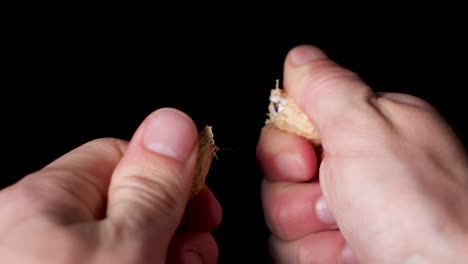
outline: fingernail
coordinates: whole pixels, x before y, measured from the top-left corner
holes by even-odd
[[[184,255],[182,261],[182,263],[187,264],[201,264],[203,263],[200,255],[193,251],[186,251]]]
[[[344,264],[357,264],[359,263],[356,257],[351,249],[347,244],[343,249],[342,252],[342,259]]]
[[[196,142],[197,132],[195,127],[189,116],[177,110],[168,108],[164,108],[153,113],[149,118],[148,123],[144,131],[143,142],[146,148],[156,153],[181,161],[185,161],[190,155]]]
[[[287,177],[288,179],[305,180],[307,177],[306,173],[306,169],[304,163],[305,162],[301,156],[293,153],[284,152],[277,155],[274,160],[275,165],[276,169],[283,177]]]
[[[328,225],[332,225],[337,223],[323,195],[321,195],[317,200],[315,205],[316,213],[317,217],[321,223]]]
[[[297,66],[301,66],[305,64],[314,60],[325,59],[327,58],[327,56],[324,52],[317,48],[312,46],[302,46],[294,48],[291,52],[290,57],[293,64]]]

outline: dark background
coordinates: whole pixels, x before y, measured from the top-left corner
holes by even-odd
[[[261,174],[256,163],[255,146],[266,115],[269,91],[282,76],[282,64],[288,50],[299,44],[313,44],[322,48],[332,59],[356,72],[376,90],[411,93],[427,100],[439,109],[466,145],[468,134],[465,117],[468,109],[464,94],[466,87],[466,28],[461,18],[452,13],[437,13],[415,18],[411,12],[405,16],[396,13],[383,17],[377,11],[371,15],[338,14],[327,8],[319,19],[314,12],[301,19],[287,19],[273,12],[269,17],[249,20],[242,14],[229,15],[221,12],[209,17],[196,14],[163,17],[164,10],[150,14],[124,10],[104,10],[75,13],[67,9],[61,12],[35,13],[33,8],[10,19],[2,40],[8,47],[2,51],[5,70],[2,80],[2,132],[5,173],[0,177],[1,186],[12,184],[23,176],[40,168],[66,152],[94,138],[111,137],[129,139],[141,121],[155,109],[168,106],[178,108],[189,114],[200,128],[212,124],[217,146],[231,150],[220,150],[206,181],[223,206],[223,223],[214,234],[219,244],[219,263],[231,263],[254,259],[258,262],[268,262],[267,244],[268,232],[264,224],[260,199]],[[442,146],[445,142],[433,142]]]

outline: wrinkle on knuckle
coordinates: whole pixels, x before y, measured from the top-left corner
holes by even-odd
[[[52,178],[46,178],[36,174],[41,173],[46,173],[46,170],[42,170],[41,172],[37,172],[29,175],[24,178],[20,183],[17,189],[17,195],[24,199],[27,203],[33,205],[49,199],[57,195],[55,190],[59,189],[56,183],[57,181]],[[36,180],[37,176],[38,177],[44,178],[40,180]]]
[[[334,86],[329,84],[334,84],[339,82],[344,83],[350,80],[359,80],[359,76],[355,73],[347,69],[343,68],[332,61],[327,60],[325,61],[316,61],[309,64],[307,69],[301,80],[302,86],[308,89],[312,89],[315,93],[323,90],[319,88],[325,87]]]
[[[441,118],[440,114],[433,106],[423,99],[412,96],[409,96],[413,99],[410,99],[418,101],[411,104],[398,102],[385,96],[376,97],[375,104],[379,109],[392,123],[396,125],[400,124],[409,126],[413,125],[415,120],[430,121],[436,120],[440,120]],[[407,120],[411,120],[413,122],[403,122]]]
[[[99,210],[104,206],[105,198],[101,193],[103,192],[98,184],[90,179],[92,178],[86,171],[75,168],[69,168],[67,169],[49,169],[43,172],[51,175],[48,180],[49,185],[45,186],[44,191],[51,190],[51,195],[64,197],[68,197],[73,201],[77,201],[89,210],[94,215],[98,214]]]
[[[49,210],[55,208],[60,208],[77,212],[81,210],[95,217],[97,216],[104,205],[105,199],[100,193],[99,189],[92,181],[86,180],[86,176],[78,176],[84,173],[77,170],[71,170],[59,168],[46,168],[23,179],[17,189],[16,195],[21,202],[32,208],[39,210]]]
[[[85,149],[89,149],[92,151],[104,152],[108,154],[110,153],[118,156],[115,158],[119,159],[123,156],[126,150],[128,143],[127,141],[121,139],[110,137],[106,137],[108,138],[100,138],[92,140],[84,144],[83,146]]]
[[[150,177],[136,174],[125,178],[127,179],[118,183],[112,187],[113,195],[124,197],[124,199],[119,198],[115,201],[119,202],[136,204],[145,208],[152,210],[156,209],[167,215],[173,214],[174,210],[178,209],[180,197],[183,192],[180,186],[176,181],[163,180],[168,177]]]

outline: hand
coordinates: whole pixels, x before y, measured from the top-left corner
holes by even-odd
[[[278,263],[366,263],[459,263],[467,260],[468,248],[468,162],[466,152],[450,128],[427,102],[409,95],[390,93],[375,94],[356,74],[336,64],[317,48],[309,46],[300,46],[290,51],[284,64],[284,86],[288,93],[300,106],[318,128],[322,139],[323,153],[319,156],[305,139],[266,126],[262,131],[257,148],[257,155],[265,176],[262,186],[262,196],[266,222],[272,233],[270,244],[271,253]],[[313,179],[318,172],[319,181]]]
[[[39,171],[27,176],[17,183],[0,192],[0,263],[166,263],[216,263],[218,251],[216,243],[209,232],[216,228],[221,219],[221,206],[207,187],[187,204],[195,170],[197,154],[197,130],[191,119],[186,115],[174,109],[160,109],[152,114],[142,123],[129,143],[116,139],[101,139],[90,142],[68,153]]]

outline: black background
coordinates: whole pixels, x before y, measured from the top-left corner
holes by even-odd
[[[111,137],[129,139],[141,121],[155,109],[168,106],[178,108],[189,114],[200,128],[212,124],[217,145],[222,148],[212,166],[207,183],[223,205],[223,223],[214,234],[220,249],[219,263],[231,263],[254,259],[258,262],[268,262],[267,244],[268,232],[263,220],[260,198],[261,174],[256,163],[255,146],[266,115],[269,91],[282,76],[282,65],[288,49],[300,44],[313,44],[319,46],[333,59],[356,72],[376,90],[411,93],[427,100],[439,109],[466,145],[468,134],[465,117],[468,109],[464,94],[466,87],[466,26],[457,14],[437,12],[416,18],[420,13],[395,13],[385,16],[376,11],[338,14],[332,9],[322,10],[318,19],[316,10],[307,16],[301,14],[291,19],[282,17],[281,13],[264,13],[260,16],[246,15],[227,9],[207,16],[196,12],[169,14],[163,9],[152,9],[152,13],[142,8],[135,11],[122,7],[118,10],[88,8],[81,13],[67,7],[59,12],[36,13],[32,7],[24,14],[20,12],[7,21],[2,42],[8,47],[2,50],[5,75],[2,79],[2,132],[5,173],[1,177],[2,186],[10,185],[23,176],[40,168],[66,152],[94,138]],[[442,146],[445,142],[433,142]]]

